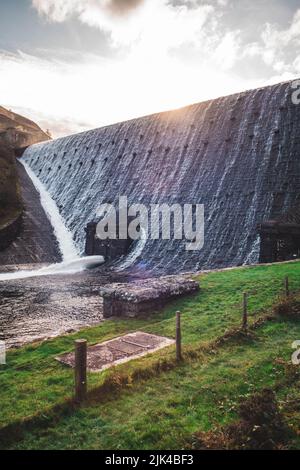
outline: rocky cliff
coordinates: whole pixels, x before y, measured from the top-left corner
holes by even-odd
[[[0,106],[0,143],[4,141],[15,149],[26,147],[35,143],[45,141],[50,139],[49,135],[40,129],[39,126],[30,120],[24,117],[6,109]]]
[[[34,143],[48,140],[51,138],[40,129],[38,125],[26,118],[10,111],[0,106],[0,233],[0,251],[7,247],[20,230],[20,217],[22,210],[22,204],[19,185],[15,159],[15,153],[22,152],[22,149]]]

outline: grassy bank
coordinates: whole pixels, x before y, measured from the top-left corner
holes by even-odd
[[[149,319],[108,321],[98,327],[89,329],[79,334],[60,338],[37,345],[32,345],[9,353],[7,366],[1,366],[0,381],[1,410],[0,415],[0,427],[12,425],[11,429],[22,428],[17,440],[9,439],[5,446],[13,448],[109,448],[118,449],[153,448],[170,449],[190,445],[193,433],[208,430],[217,425],[227,424],[236,418],[237,407],[240,400],[265,387],[275,388],[281,408],[294,428],[299,428],[300,411],[291,405],[299,396],[299,385],[296,373],[289,381],[289,364],[292,352],[291,343],[300,338],[300,321],[296,319],[275,319],[262,323],[248,339],[233,335],[228,341],[220,343],[215,341],[226,332],[240,325],[242,292],[249,292],[250,324],[271,311],[282,290],[284,276],[289,275],[292,289],[300,290],[300,262],[279,265],[254,267],[211,273],[199,276],[202,292],[192,297],[176,301],[162,312],[155,314]],[[92,393],[89,402],[79,410],[69,407],[52,409],[59,404],[66,404],[72,392],[73,372],[55,361],[55,356],[73,349],[73,339],[84,336],[93,344],[137,329],[174,337],[174,311],[181,309],[184,350],[189,352],[184,363],[177,367],[173,360],[174,352],[173,347],[102,373],[89,375],[89,388],[101,390],[101,383],[112,384],[111,393]],[[300,448],[299,438],[295,435],[292,445]]]

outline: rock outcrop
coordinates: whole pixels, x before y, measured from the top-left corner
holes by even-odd
[[[6,109],[0,105],[0,143],[5,142],[15,149],[19,149],[27,147],[35,143],[50,140],[50,136],[40,129],[40,127],[32,121],[24,117]]]
[[[20,186],[18,179],[18,174],[16,166],[15,155],[23,152],[25,148],[32,144],[50,139],[51,138],[38,127],[35,123],[24,117],[7,110],[0,106],[0,253],[7,249],[16,238],[22,230],[22,215],[23,205]],[[20,252],[28,252],[28,246],[24,245]],[[0,262],[7,262],[7,257],[2,254],[2,259],[0,258]],[[13,257],[14,262],[18,262],[17,258]],[[24,262],[23,257],[19,262]]]

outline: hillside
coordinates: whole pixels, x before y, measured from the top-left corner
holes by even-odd
[[[20,148],[28,146],[38,142],[49,140],[50,138],[39,126],[32,121],[20,115],[8,110],[1,106],[0,107],[0,141],[4,140],[15,148]]]
[[[0,230],[18,216],[22,209],[22,205],[18,183],[15,160],[15,152],[34,143],[49,140],[49,136],[40,129],[38,125],[26,118],[10,111],[0,105]]]
[[[256,439],[242,441],[238,448],[256,447],[271,448],[300,448],[299,426],[300,422],[299,403],[299,367],[291,364],[292,343],[300,338],[299,296],[300,280],[300,262],[233,269],[194,276],[200,283],[201,291],[194,296],[176,301],[159,313],[154,313],[147,319],[122,319],[108,320],[98,326],[81,332],[8,352],[7,366],[0,366],[0,447],[14,449],[179,449],[194,447],[235,447],[233,443],[219,437],[241,428],[241,403],[244,403],[243,418],[245,422],[245,408],[251,407],[251,432],[256,431]],[[85,406],[77,408],[71,402],[73,390],[73,371],[54,360],[59,354],[73,350],[74,339],[85,338],[92,345],[135,330],[172,337],[175,333],[175,313],[179,308],[182,313],[183,363],[176,363],[174,346],[102,372],[88,374],[89,397]],[[285,311],[275,308],[283,291],[283,279],[289,275],[291,290],[296,293],[295,301],[288,302]],[[249,293],[249,334],[241,332],[242,302],[243,291]],[[268,398],[268,412],[259,410],[257,397]]]

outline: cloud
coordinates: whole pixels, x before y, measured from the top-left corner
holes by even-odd
[[[32,0],[33,5],[41,15],[46,16],[50,21],[63,22],[74,16],[83,23],[100,29],[110,35],[113,46],[117,46],[119,50],[124,50],[124,54],[129,54],[131,61],[139,61],[141,66],[150,61],[160,65],[161,61],[168,55],[176,56],[176,51],[187,49],[197,51],[199,62],[207,61],[209,56],[214,57],[219,66],[226,70],[232,67],[237,57],[239,46],[239,31],[226,31],[226,28],[219,28],[223,9],[229,0],[207,1],[193,0]]]
[[[144,3],[147,0],[32,0],[33,7],[36,8],[41,15],[46,15],[49,19],[60,22],[65,20],[73,14],[84,18],[84,16],[89,10],[94,12],[97,11],[105,12],[109,14],[120,15],[125,15],[131,13]]]
[[[186,4],[172,4],[167,0],[32,0],[32,6],[36,8],[40,15],[45,16],[49,21],[60,22],[66,21],[73,17],[75,17],[84,24],[101,29],[110,35],[114,45],[131,45],[144,40],[145,37],[151,37],[154,42],[158,34],[163,46],[171,38],[173,42],[176,36],[176,42],[184,42],[186,36],[192,37],[194,33],[200,30],[208,15],[214,13],[214,6],[206,4],[194,4],[192,9]]]
[[[298,54],[300,43],[300,8],[295,13],[288,28],[279,29],[277,25],[267,23],[263,26],[259,41],[246,45],[243,49],[243,57],[261,57],[265,64],[271,68],[276,74],[276,78],[282,77],[287,78],[291,78],[300,72],[300,55]]]
[[[283,77],[300,67],[300,59],[292,52],[289,70],[284,57],[291,43],[297,44],[299,14],[288,28],[282,30],[272,25],[262,26],[256,42],[246,43],[242,37],[242,31],[233,27],[229,28],[224,21],[224,7],[230,1],[194,0],[187,1],[179,0],[33,0],[33,6],[50,21],[63,22],[75,17],[81,22],[107,32],[118,53],[107,60],[97,55],[78,53],[75,60],[67,55],[43,52],[43,58],[20,51],[14,54],[0,51],[0,101],[15,109],[20,107],[30,109],[30,118],[36,115],[39,123],[50,128],[55,136],[108,124],[172,108],[265,84],[270,77]],[[241,74],[247,60],[253,73]]]
[[[140,16],[144,19],[144,12],[150,4],[150,1],[157,2],[157,0],[32,0],[32,5],[38,12],[42,16],[53,22],[64,22],[74,17],[83,23],[100,29],[111,34],[113,40],[117,43],[126,41],[131,42],[139,33],[140,29],[139,24]]]
[[[293,45],[300,46],[300,8],[295,14],[292,20],[291,24],[288,29],[278,30],[275,25],[267,24],[266,28],[262,35],[263,41],[266,47],[276,50],[281,50],[286,47]]]
[[[40,15],[44,15],[50,20],[54,22],[62,22],[69,18],[73,14],[77,11],[79,7],[81,2],[77,0],[32,0],[32,6],[37,10]]]
[[[196,52],[201,46],[201,54],[198,61],[185,62],[179,57],[170,53],[170,46],[179,48],[180,42],[176,34],[177,19],[170,30],[170,36],[166,43],[159,43],[163,38],[163,19],[158,24],[158,36],[153,42],[148,35],[144,36],[140,43],[126,56],[112,60],[93,55],[78,55],[76,61],[52,60],[38,57],[20,51],[14,54],[0,51],[0,101],[13,109],[20,108],[30,109],[29,117],[36,120],[43,128],[49,127],[55,137],[136,117],[181,106],[233,92],[242,87],[239,78],[229,74],[229,69],[236,56],[236,49],[231,50],[234,41],[232,37],[221,38],[218,34],[209,40],[205,39],[204,31],[197,31],[194,44]],[[189,39],[188,30],[183,35],[187,45]],[[196,28],[194,19],[190,18],[190,27]],[[222,63],[223,54],[227,54],[227,61]],[[244,87],[251,85],[244,80]]]
[[[114,14],[122,15],[130,13],[138,7],[145,1],[143,0],[111,0],[109,1],[108,1],[106,6],[107,10],[113,13]]]

